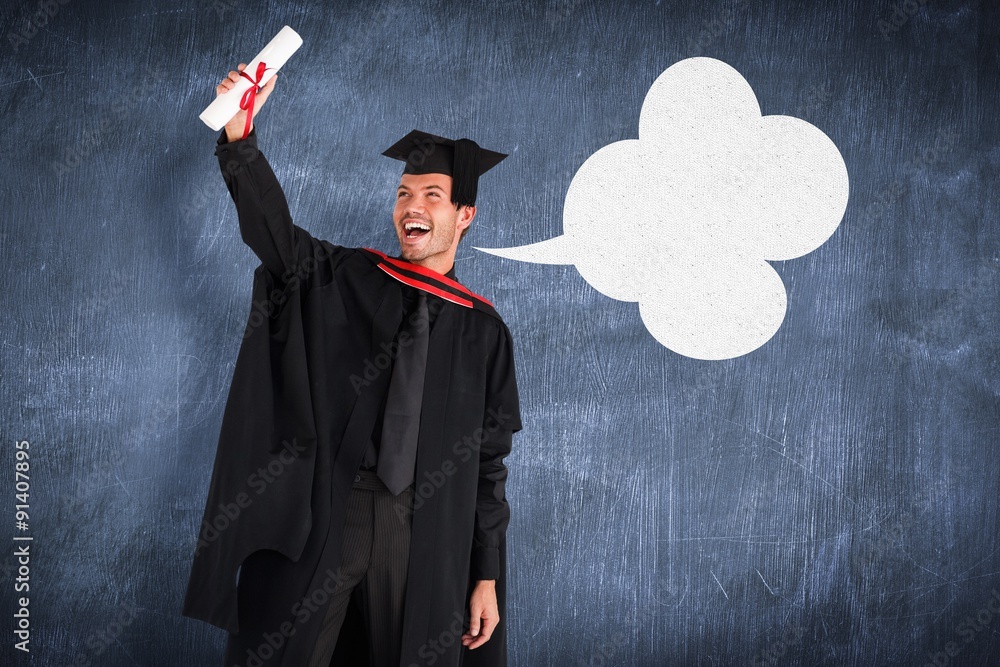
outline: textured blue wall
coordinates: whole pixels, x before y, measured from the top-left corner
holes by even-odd
[[[216,665],[225,633],[179,616],[228,385],[248,310],[254,257],[240,240],[235,214],[212,152],[216,135],[197,120],[220,77],[289,23],[306,41],[284,70],[258,121],[260,144],[281,179],[296,223],[333,242],[396,250],[388,218],[399,166],[378,153],[412,128],[471,138],[512,156],[483,182],[476,221],[456,264],[459,278],[494,301],[515,335],[525,430],[515,438],[511,477],[509,642],[513,665],[852,665],[995,664],[1000,654],[1000,562],[998,513],[1000,246],[997,231],[998,22],[977,2],[595,2],[371,3],[52,0],[47,15],[37,1],[4,3],[0,49],[0,101],[4,122],[2,226],[3,501],[2,614],[14,625],[14,443],[30,441],[31,654],[16,652],[10,630],[0,637],[0,663],[42,665]],[[838,145],[852,178],[845,220],[829,242],[804,258],[775,264],[789,292],[787,319],[773,340],[746,356],[715,363],[681,357],[658,344],[643,327],[635,305],[602,297],[570,266],[525,265],[471,249],[522,245],[561,234],[563,197],[576,169],[599,147],[635,136],[640,105],[652,81],[674,62],[697,54],[724,60],[750,81],[766,114],[793,114],[819,127]]]

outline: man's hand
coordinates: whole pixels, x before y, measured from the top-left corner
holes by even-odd
[[[488,641],[499,622],[499,615],[494,580],[481,580],[476,583],[470,598],[470,631],[462,636],[462,644],[470,649],[475,649]]]
[[[227,141],[231,142],[242,139],[248,111],[241,109],[225,126]],[[244,78],[239,75],[248,65],[240,63],[237,71],[230,71],[227,78],[223,79],[216,89],[217,96],[221,95],[233,88],[236,83]],[[257,94],[255,99],[253,113],[255,117],[266,101],[274,87],[278,75],[276,72],[261,89]],[[251,118],[250,130],[253,130],[253,123]]]

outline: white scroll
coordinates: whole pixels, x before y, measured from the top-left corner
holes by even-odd
[[[259,62],[265,62],[266,69],[257,85],[262,87],[287,61],[302,44],[303,40],[293,29],[286,25],[279,32],[247,66],[243,71],[250,77],[255,77]],[[228,123],[240,110],[240,103],[244,93],[254,85],[247,77],[240,77],[239,81],[231,89],[220,95],[200,114],[199,118],[213,130],[218,131]]]

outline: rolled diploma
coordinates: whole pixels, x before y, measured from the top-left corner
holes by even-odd
[[[264,61],[268,69],[262,76],[259,86],[263,86],[287,61],[302,44],[303,40],[293,29],[286,25],[277,34],[247,66],[243,71],[249,76],[255,76],[258,63]],[[244,92],[254,85],[246,78],[241,76],[233,88],[220,95],[200,114],[199,118],[213,130],[218,131],[228,123],[240,110],[239,105]]]

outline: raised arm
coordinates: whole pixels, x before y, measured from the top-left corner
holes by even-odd
[[[293,224],[287,202],[276,176],[257,146],[256,129],[246,139],[227,143],[225,135],[219,137],[215,151],[227,187],[236,206],[242,239],[269,270],[279,281],[284,282],[283,276],[295,266],[298,255],[298,234]]]
[[[285,195],[271,167],[258,147],[256,130],[251,121],[251,130],[246,139],[242,139],[247,113],[242,109],[225,127],[218,139],[215,151],[225,182],[237,209],[242,239],[280,283],[287,282],[307,256],[318,257],[323,251],[318,240],[293,223]],[[255,117],[273,90],[279,75],[275,74],[257,95],[254,110]],[[240,77],[238,71],[233,71],[215,88],[218,96],[233,87]],[[242,71],[246,65],[240,64],[238,69]]]

